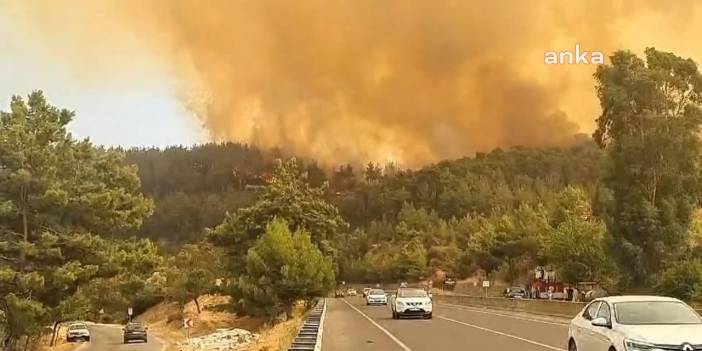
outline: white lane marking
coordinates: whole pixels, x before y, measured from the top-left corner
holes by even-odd
[[[534,319],[512,315],[506,314],[497,313],[484,310],[471,308],[466,306],[451,304],[442,303],[438,303],[437,306],[449,306],[455,308],[474,312],[479,313],[492,315],[510,318],[520,320],[545,324],[561,326],[565,327],[569,327],[569,324],[565,323],[552,322]]]
[[[384,333],[401,348],[405,351],[413,351],[409,347],[388,331],[377,323],[371,318],[354,306],[344,299],[342,300],[350,307],[360,314],[372,324]]]
[[[563,349],[548,345],[535,341],[527,339],[513,335],[497,331],[492,329],[486,328],[471,324],[449,318],[441,316],[434,316],[437,318],[455,323],[474,328],[480,330],[503,336],[511,338],[528,343],[545,348],[550,350],[559,351],[566,351]]]

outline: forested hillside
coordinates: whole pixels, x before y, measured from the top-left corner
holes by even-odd
[[[592,280],[612,289],[642,289],[702,302],[702,138],[702,77],[693,61],[648,48],[645,61],[624,50],[612,57],[613,64],[599,67],[595,77],[604,113],[598,119],[594,137],[579,136],[573,145],[544,149],[519,147],[482,153],[411,170],[395,164],[344,165],[324,168],[315,163],[239,144],[208,144],[185,148],[120,150],[104,148],[73,137],[67,130],[74,113],[48,104],[41,91],[12,99],[8,110],[0,112],[0,323],[5,351],[46,332],[43,326],[58,324],[72,319],[123,320],[128,306],[137,313],[160,301],[193,302],[206,293],[231,295],[235,311],[274,320],[291,313],[293,302],[327,295],[339,280],[370,283],[440,278],[445,272],[466,278],[476,273],[518,284],[537,265],[551,265],[566,284]]]
[[[644,60],[628,52],[619,52],[612,66],[601,66],[596,74],[598,94],[606,112],[598,120],[594,138],[580,134],[573,145],[544,149],[519,147],[490,151],[411,170],[395,164],[338,165],[324,168],[311,161],[294,160],[288,167],[315,195],[333,205],[348,226],[335,227],[334,236],[311,233],[322,251],[334,257],[337,275],[348,281],[394,281],[426,278],[444,272],[465,276],[481,271],[514,282],[539,263],[555,266],[565,281],[596,280],[608,285],[653,287],[660,282],[660,274],[677,274],[670,268],[683,256],[698,253],[699,225],[692,214],[699,205],[700,185],[699,96],[699,74],[694,63],[668,53],[649,49]],[[270,222],[272,213],[282,213],[275,203],[289,201],[287,189],[270,198],[258,196],[264,189],[270,197],[276,153],[236,144],[210,144],[188,148],[130,150],[128,160],[139,166],[144,192],[154,198],[156,211],[139,232],[166,246],[200,240],[206,233],[250,231],[245,247],[264,232],[264,223],[248,223],[247,216],[260,205],[268,209],[263,219]],[[645,87],[645,97],[633,93],[636,87]],[[686,271],[700,269],[696,260]],[[638,110],[621,106],[643,106]],[[630,84],[626,76],[637,81]]]
[[[155,149],[132,149],[127,152],[126,161],[137,166],[143,192],[152,198],[156,204],[154,214],[146,220],[140,231],[140,235],[154,239],[164,246],[172,246],[201,239],[205,228],[212,227],[221,222],[225,213],[253,203],[256,189],[265,184],[272,168],[272,156],[255,149],[237,143],[196,145],[190,148],[182,147],[170,147],[163,150]]]
[[[545,149],[526,148],[500,149],[457,160],[448,160],[416,170],[403,169],[394,164],[380,165],[370,163],[364,167],[345,165],[324,171],[314,163],[298,162],[302,179],[312,186],[321,186],[321,195],[339,208],[340,215],[351,225],[331,246],[339,247],[339,272],[345,280],[394,281],[432,275],[434,270],[447,270],[457,274],[469,275],[479,266],[468,246],[478,221],[494,218],[508,219],[512,216],[545,216],[562,210],[563,206],[582,206],[577,210],[590,211],[590,199],[608,195],[596,186],[603,167],[604,154],[591,139],[583,135],[578,143],[570,147]],[[167,246],[200,240],[207,229],[221,223],[227,211],[233,213],[254,203],[262,186],[269,183],[274,161],[272,154],[237,144],[206,144],[189,148],[130,150],[127,160],[138,165],[144,192],[152,196],[156,204],[154,215],[145,222],[140,233]],[[408,263],[397,265],[397,254],[405,250]],[[491,270],[502,266],[498,258]],[[533,262],[523,263],[522,272]],[[514,252],[522,260],[524,254]]]
[[[302,165],[306,182],[314,186],[320,186],[326,183],[324,195],[335,204],[352,227],[365,227],[375,220],[394,221],[404,202],[412,203],[419,207],[435,211],[440,218],[462,217],[470,213],[490,214],[497,208],[508,209],[522,202],[549,201],[548,195],[568,185],[591,187],[600,175],[603,152],[586,136],[582,136],[578,144],[567,148],[538,149],[530,148],[499,149],[456,160],[449,160],[417,170],[404,169],[394,164],[383,165],[370,163],[364,166],[343,165],[323,170],[316,163],[299,161]],[[172,147],[164,149],[133,149],[128,151],[126,161],[137,165],[143,192],[153,198],[156,204],[154,214],[144,222],[140,234],[167,243],[191,242],[200,239],[205,229],[220,223],[226,212],[252,204],[256,197],[256,191],[268,183],[273,167],[274,154],[244,145],[227,143],[198,145],[191,147]]]

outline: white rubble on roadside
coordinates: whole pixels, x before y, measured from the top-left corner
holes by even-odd
[[[216,332],[198,337],[192,338],[187,341],[177,343],[177,349],[180,351],[230,351],[239,350],[257,340],[259,336],[243,329],[238,329],[218,329]]]

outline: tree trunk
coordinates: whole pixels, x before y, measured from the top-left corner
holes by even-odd
[[[197,312],[199,314],[201,313],[201,309],[200,304],[198,300],[198,297],[194,297],[193,300],[196,306]]]
[[[20,200],[22,211],[23,238],[23,243],[28,242],[28,227],[27,208],[28,204],[27,203],[27,189],[23,186],[21,190]],[[19,271],[23,272],[25,268],[26,254],[23,249],[20,252],[20,262]]]
[[[26,339],[24,347],[24,349],[22,350],[27,351],[28,347],[29,347],[30,339],[31,339],[29,335],[28,336],[27,334]]]
[[[57,322],[54,322],[52,337],[50,341],[50,345],[48,346],[54,346],[56,341],[58,330],[59,322],[55,321]]]

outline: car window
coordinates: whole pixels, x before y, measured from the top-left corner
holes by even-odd
[[[384,295],[384,291],[382,290],[371,290],[369,293],[369,295]]]
[[[398,297],[403,297],[407,298],[416,297],[426,297],[428,296],[426,292],[426,291],[419,289],[403,289],[398,292]]]
[[[595,301],[590,304],[585,310],[582,316],[586,319],[591,321],[596,314],[600,304],[600,301]]]
[[[695,311],[687,305],[681,302],[671,301],[635,301],[616,303],[614,307],[616,319],[619,324],[634,325],[663,325],[686,324],[702,324],[702,321]]]
[[[600,307],[596,317],[599,318],[605,318],[607,322],[611,322],[611,312],[608,303],[602,303]]]

